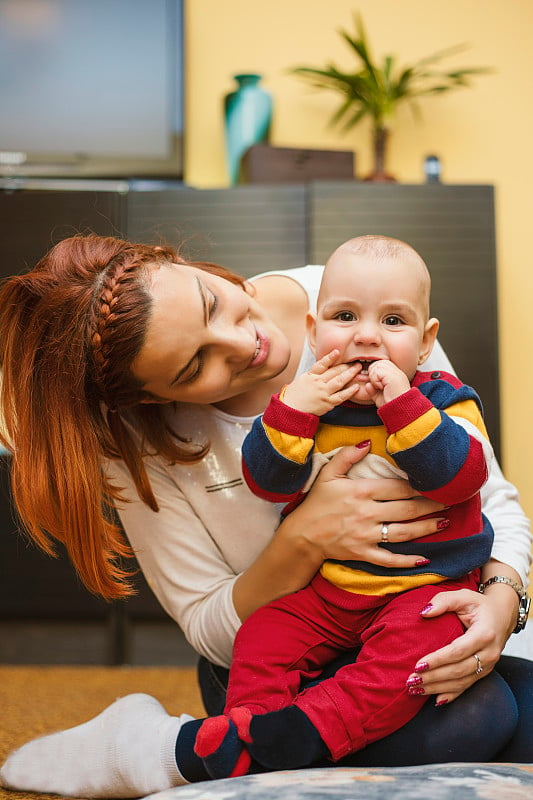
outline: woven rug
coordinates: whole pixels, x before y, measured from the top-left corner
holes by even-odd
[[[533,765],[485,764],[449,764],[401,768],[337,768],[281,772],[191,785],[152,795],[153,800],[296,800],[304,798],[319,800],[381,800],[385,796],[393,800],[530,800],[533,796]],[[2,711],[2,724],[0,730],[0,758],[2,762],[10,751],[32,738],[81,723],[92,717],[120,696],[135,692],[145,692],[156,697],[172,715],[187,712],[196,716],[204,715],[194,669],[113,667],[0,667],[0,707]],[[0,800],[59,800],[55,795],[12,792],[0,789]]]
[[[201,716],[205,714],[199,693],[194,669],[161,668],[99,667],[0,666],[0,707],[2,715],[0,730],[0,763],[4,761],[9,752],[32,738],[79,724],[94,716],[119,697],[133,692],[145,692],[156,697],[171,714],[189,713],[194,716]],[[6,791],[0,788],[0,800],[57,800],[57,796]]]

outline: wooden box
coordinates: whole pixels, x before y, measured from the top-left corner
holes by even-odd
[[[250,147],[243,157],[241,173],[241,180],[245,183],[298,183],[323,179],[330,180],[354,179],[355,167],[355,154],[351,151],[321,150],[275,147],[265,144],[259,144]]]

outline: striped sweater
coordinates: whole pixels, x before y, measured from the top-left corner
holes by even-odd
[[[325,561],[320,572],[331,583],[348,591],[371,595],[385,595],[461,576],[482,565],[490,556],[493,534],[489,521],[482,515],[479,491],[488,476],[492,451],[483,420],[480,400],[473,389],[463,384],[454,376],[445,372],[429,373],[417,372],[408,392],[379,408],[348,402],[319,417],[287,407],[279,395],[274,395],[263,416],[256,419],[243,445],[243,474],[248,485],[255,494],[271,502],[287,504],[282,513],[287,514],[301,501],[317,470],[338,448],[368,439],[371,443],[370,453],[350,471],[352,475],[406,476],[412,487],[425,496],[449,506],[444,514],[451,521],[448,528],[411,542],[378,545],[396,553],[422,555],[431,560],[429,565],[405,569],[391,568],[360,561]]]

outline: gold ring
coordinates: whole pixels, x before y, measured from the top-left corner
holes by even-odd
[[[384,543],[389,543],[388,534],[388,526],[386,523],[382,523],[381,532],[381,542]]]
[[[476,662],[476,674],[481,674],[483,671],[483,667],[480,660],[479,655],[475,654],[472,656],[475,658]]]

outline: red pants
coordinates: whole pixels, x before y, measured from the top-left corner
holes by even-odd
[[[430,619],[421,618],[420,611],[439,592],[464,588],[477,589],[478,570],[462,579],[421,587],[396,595],[379,598],[354,594],[333,587],[318,575],[308,587],[259,609],[244,622],[236,637],[227,695],[226,712],[236,706],[246,706],[256,715],[293,705],[298,706],[317,728],[334,761],[392,733],[413,718],[428,698],[407,693],[406,680],[420,658],[449,643],[463,633],[464,628],[454,612]],[[327,663],[340,653],[358,646],[362,647],[356,661],[339,669],[334,675],[300,692],[300,682],[318,677]]]

